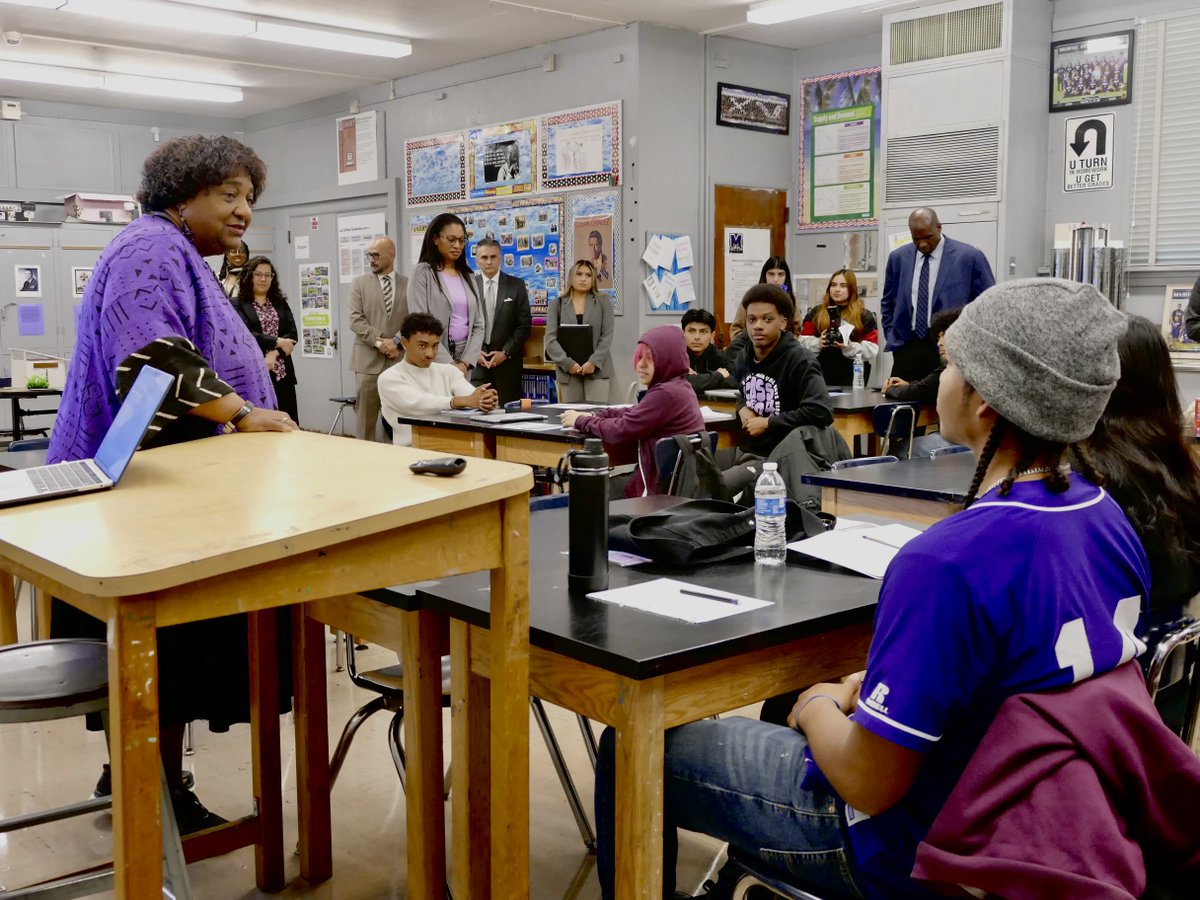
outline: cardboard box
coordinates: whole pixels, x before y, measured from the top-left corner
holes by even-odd
[[[64,198],[64,221],[72,221],[109,224],[128,224],[141,213],[139,207],[132,197],[124,195],[77,193]]]

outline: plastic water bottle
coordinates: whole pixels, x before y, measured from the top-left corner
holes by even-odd
[[[864,373],[864,362],[861,350],[856,350],[854,357],[852,371],[852,390],[858,391],[863,390],[865,386]]]
[[[768,461],[763,464],[763,470],[755,485],[755,562],[762,565],[782,566],[786,559],[786,503],[787,495],[785,485],[777,470],[777,463]]]

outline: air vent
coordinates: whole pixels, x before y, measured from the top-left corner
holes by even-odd
[[[885,204],[914,204],[927,205],[954,199],[1000,199],[1000,132],[997,126],[970,130],[892,138],[887,141]]]
[[[890,27],[889,65],[899,65],[998,49],[1003,44],[1003,2],[991,4],[924,17],[893,22]]]

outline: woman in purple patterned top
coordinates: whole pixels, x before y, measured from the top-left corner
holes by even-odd
[[[143,442],[142,448],[213,436],[222,431],[290,431],[297,427],[285,413],[276,412],[274,394],[262,354],[230,303],[205,259],[239,246],[252,218],[251,206],[263,188],[266,167],[251,149],[226,136],[176,138],[160,147],[145,161],[138,199],[148,213],[124,228],[103,251],[85,290],[76,343],[48,454],[48,462],[92,457],[141,366],[150,364],[178,378]],[[181,772],[183,727],[194,719],[207,719],[211,730],[226,730],[231,723],[250,721],[246,619],[234,616],[158,630],[160,749],[180,831],[187,833],[225,821],[208,811],[185,785]],[[104,624],[56,599],[51,617],[54,637],[104,637]],[[107,766],[96,795],[112,791]],[[290,679],[283,690],[290,701]]]

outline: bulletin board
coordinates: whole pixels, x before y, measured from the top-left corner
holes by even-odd
[[[466,199],[466,158],[465,139],[461,132],[421,138],[405,142],[406,201],[409,206],[435,204]]]
[[[618,100],[608,103],[545,115],[540,118],[540,189],[557,191],[583,189],[600,185],[611,187],[620,185],[621,105]]]
[[[621,212],[619,191],[614,190],[598,190],[572,194],[567,201],[569,218],[567,230],[569,251],[564,258],[563,276],[567,278],[575,261],[586,258],[597,267],[597,290],[608,296],[615,315],[623,315],[621,284]]]
[[[467,132],[468,162],[468,199],[474,199],[537,192],[536,170],[538,129],[536,119],[525,120],[473,129]]]
[[[693,276],[693,245],[689,235],[664,232],[646,232],[646,243],[642,258],[648,272],[642,281],[642,292],[646,298],[647,305],[646,312],[650,315],[669,315],[674,316],[695,306],[696,300]]]

